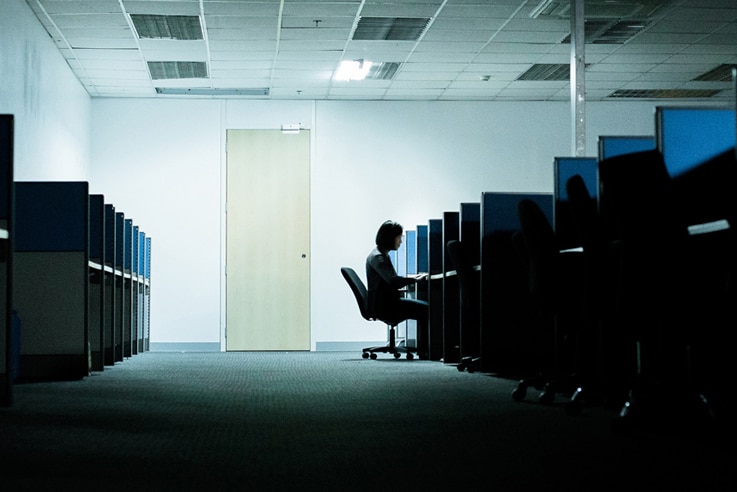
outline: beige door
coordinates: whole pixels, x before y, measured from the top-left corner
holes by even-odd
[[[226,351],[310,350],[310,196],[310,133],[304,130],[296,134],[285,134],[278,130],[227,130],[226,287]]]

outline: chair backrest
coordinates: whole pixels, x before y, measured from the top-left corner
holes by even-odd
[[[364,319],[371,321],[374,320],[368,316],[366,305],[367,301],[367,290],[363,282],[354,270],[349,267],[341,267],[341,273],[348,284],[356,300],[361,314]]]
[[[523,199],[518,203],[518,209],[522,240],[523,252],[526,256],[530,291],[540,302],[547,306],[553,304],[556,294],[556,283],[559,273],[557,269],[556,256],[558,252],[557,239],[554,231],[544,212],[533,200]]]

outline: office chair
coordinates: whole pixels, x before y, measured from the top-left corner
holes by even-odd
[[[389,330],[388,341],[387,345],[380,346],[368,347],[362,349],[362,357],[365,359],[369,358],[376,359],[378,353],[385,353],[393,355],[395,359],[399,359],[405,353],[408,360],[414,360],[414,354],[417,353],[417,348],[407,346],[405,339],[397,344],[396,333],[396,329],[397,325],[406,319],[387,319],[375,318],[368,313],[367,304],[367,290],[363,282],[354,270],[349,267],[341,267],[341,274],[348,284],[357,302],[362,317],[368,321],[381,321],[387,325]]]
[[[541,362],[542,371],[535,375],[521,379],[512,394],[514,401],[524,400],[529,386],[542,390],[539,396],[540,403],[552,403],[556,393],[571,395],[581,386],[584,375],[580,372],[578,357],[586,347],[580,347],[581,333],[584,328],[583,316],[584,312],[582,300],[583,290],[583,258],[579,252],[560,252],[555,232],[544,213],[534,201],[523,198],[518,205],[520,229],[511,239],[527,270],[529,290],[542,314],[541,321],[550,327],[549,336],[550,344],[549,359]]]
[[[465,245],[459,240],[452,240],[447,243],[446,248],[455,270],[458,280],[460,300],[461,320],[461,358],[457,368],[460,373],[466,370],[471,374],[480,368],[480,298],[479,294],[480,280],[473,270],[473,265],[468,261],[469,255],[464,252]]]

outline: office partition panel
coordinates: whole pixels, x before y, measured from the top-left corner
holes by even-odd
[[[429,273],[428,253],[429,247],[429,226],[424,224],[416,226],[416,271],[419,273]],[[427,324],[423,329],[417,324],[416,340],[418,351],[418,357],[422,359],[429,359],[428,327]],[[415,291],[418,299],[428,301],[431,282],[427,281],[416,285]]]
[[[18,334],[13,332],[13,319],[12,310],[13,306],[12,285],[13,272],[12,263],[12,250],[14,203],[13,171],[14,117],[10,115],[0,115],[0,406],[8,406],[12,404],[12,385],[14,377],[18,370],[17,363],[19,355],[19,346],[16,342]]]
[[[131,357],[133,354],[132,346],[133,340],[133,325],[134,321],[133,316],[133,251],[134,246],[133,239],[133,226],[132,219],[126,218],[124,221],[124,234],[123,271],[124,276],[123,290],[124,302],[123,307],[124,311],[123,316],[123,357]]]
[[[92,370],[99,371],[104,370],[104,349],[105,343],[104,320],[104,305],[105,293],[104,270],[105,260],[104,256],[105,250],[105,223],[104,196],[99,194],[89,195],[89,326],[89,335],[91,366]]]
[[[88,182],[16,182],[16,235],[14,249],[14,303],[22,322],[21,343],[21,377],[31,379],[79,379],[89,373],[89,283],[88,279],[89,257],[89,205]]]
[[[457,277],[455,273],[455,267],[447,252],[447,245],[450,240],[459,240],[459,211],[446,211],[443,213],[442,246],[443,276],[442,280],[443,292],[443,351],[442,360],[446,363],[460,363],[460,296]]]
[[[115,359],[114,355],[115,339],[115,325],[116,283],[115,279],[116,273],[116,224],[115,207],[110,204],[105,204],[104,212],[105,216],[104,221],[104,265],[103,272],[104,290],[103,315],[104,365],[110,366],[114,365]]]
[[[125,261],[126,239],[125,228],[126,220],[122,212],[115,212],[115,221],[116,225],[115,229],[116,239],[115,245],[116,251],[115,256],[116,260],[115,290],[116,295],[115,304],[115,362],[119,362],[124,360],[124,351],[125,325],[129,323],[129,316],[126,316],[126,311],[130,309],[126,294]]]
[[[552,223],[554,195],[545,193],[512,193],[482,192],[481,197],[481,314],[480,351],[482,371],[503,374],[528,373],[540,364],[549,367],[547,350],[553,345],[553,332],[551,327],[542,322],[537,308],[530,294],[527,273],[512,242],[513,235],[520,230],[518,208],[519,201],[527,197],[538,204]]]
[[[656,141],[655,136],[637,136],[615,135],[609,135],[605,136],[599,136],[598,141],[598,160],[602,160],[608,158],[619,155],[648,150],[652,150],[656,148]]]
[[[429,219],[428,224],[428,233],[427,250],[429,279],[428,280],[428,300],[430,307],[428,323],[427,346],[428,352],[427,356],[430,360],[439,361],[443,356],[443,257],[444,253],[442,229],[442,219]]]
[[[676,177],[711,159],[735,147],[736,134],[735,123],[735,108],[695,107],[657,107],[655,111],[655,135],[657,142],[657,149],[662,153],[666,166],[671,177]]]
[[[461,242],[462,253],[471,265],[477,266],[480,262],[481,248],[481,228],[480,224],[481,212],[480,203],[461,203],[459,217],[460,224],[459,229],[459,238]],[[479,356],[480,316],[480,304],[477,302],[472,305],[465,306],[460,313],[460,352],[461,358],[468,357],[475,357]],[[477,290],[475,294],[466,293],[468,298],[479,299],[477,293],[480,286],[479,269],[474,269],[473,273],[474,277],[473,284]]]
[[[582,177],[591,196],[596,198],[598,190],[597,167],[597,158],[591,157],[554,157],[554,203],[553,220],[552,224],[555,230],[561,249],[575,248],[582,246],[582,239],[567,194],[566,185],[571,176],[578,175]]]
[[[144,315],[144,351],[150,351],[150,303],[151,291],[150,293],[151,285],[151,238],[146,236],[145,249],[146,254],[145,257],[145,269],[144,273],[145,287],[144,306],[145,304]]]

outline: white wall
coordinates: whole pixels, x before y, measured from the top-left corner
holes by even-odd
[[[88,176],[89,154],[89,134],[90,99],[80,82],[76,79],[51,39],[23,0],[2,0],[0,11],[0,113],[15,115],[15,178],[20,181],[37,180],[86,180]]]
[[[456,208],[461,201],[476,201],[482,191],[552,191],[552,159],[558,155],[571,155],[570,110],[566,103],[360,102],[263,101],[194,99],[90,99],[23,0],[3,0],[0,16],[0,112],[16,114],[16,179],[21,180],[90,180],[91,193],[100,193],[152,238],[152,342],[222,342],[224,311],[224,207],[225,131],[230,128],[279,128],[284,123],[299,123],[312,130],[312,342],[383,340],[384,327],[362,320],[338,269],[349,264],[362,273],[365,256],[372,247],[376,227],[388,217],[401,222],[409,229]],[[587,108],[587,155],[596,155],[596,135],[654,133],[654,111],[651,103],[588,103]]]
[[[280,128],[283,123],[299,123],[312,131],[312,342],[382,340],[384,327],[362,321],[338,268],[349,264],[362,273],[364,257],[372,247],[376,227],[388,217],[402,222],[408,230],[457,207],[461,201],[477,201],[482,191],[553,191],[552,160],[556,155],[571,155],[569,109],[566,103],[315,102],[185,100],[93,99],[91,188],[132,218],[152,238],[152,342],[220,342],[224,309],[224,139],[227,128]],[[587,142],[589,155],[596,155],[596,134],[653,134],[653,108],[647,104],[589,104],[590,121],[596,123]]]

